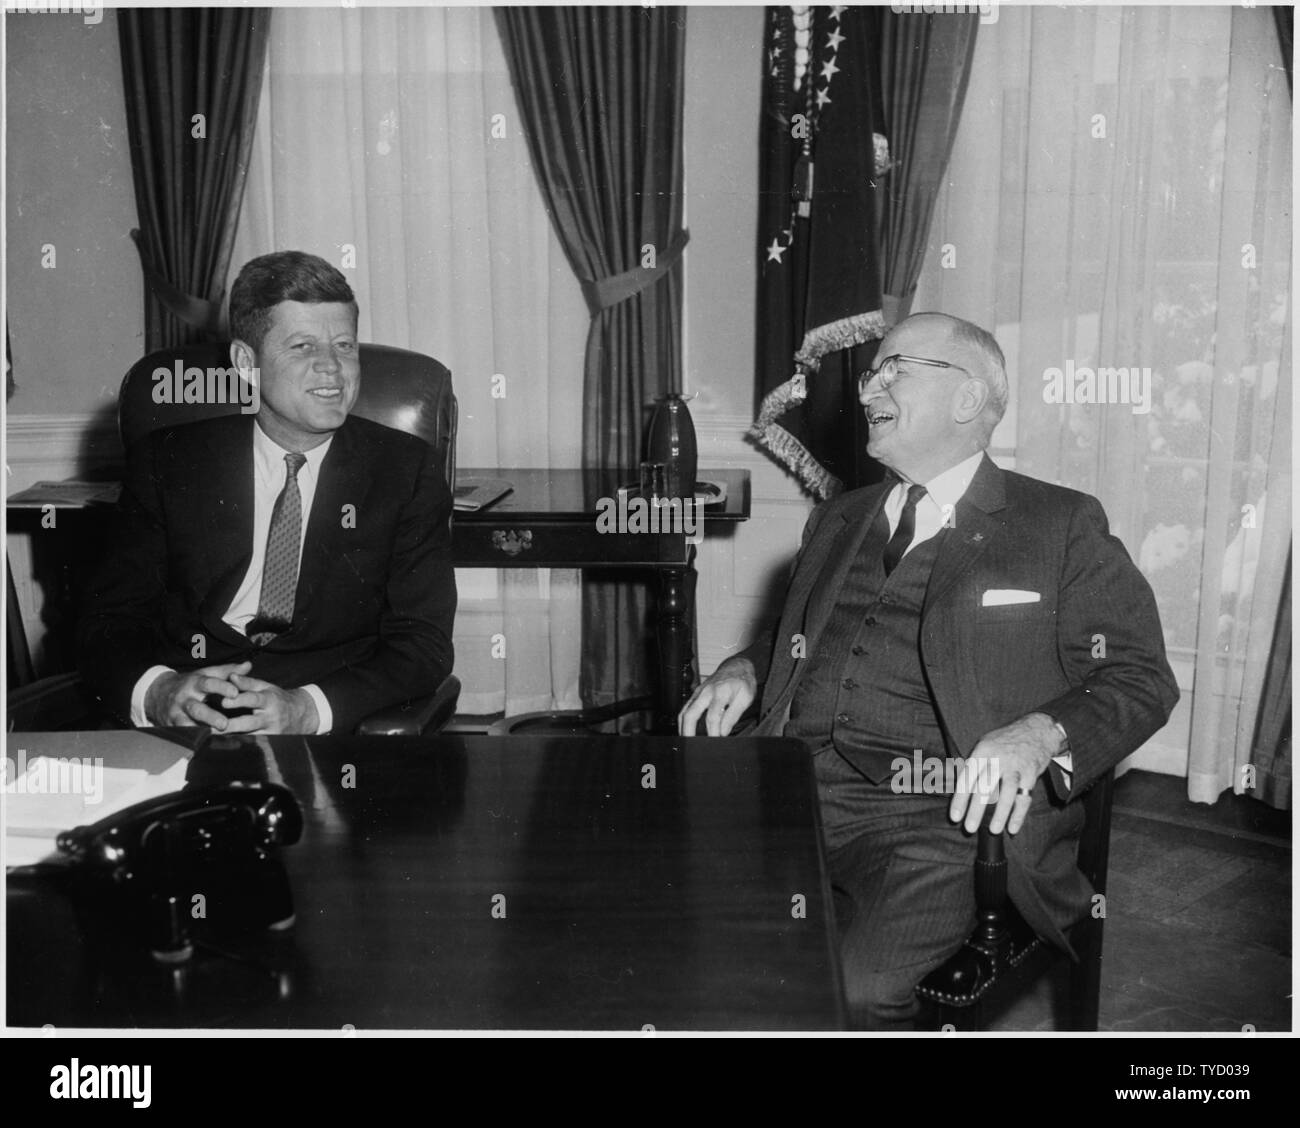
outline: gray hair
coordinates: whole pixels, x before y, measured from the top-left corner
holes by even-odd
[[[989,389],[989,399],[985,412],[990,436],[1004,415],[1009,401],[1009,388],[1004,355],[993,334],[979,326],[965,320],[951,318],[951,339],[975,352],[983,361],[983,371],[972,374],[984,381]]]

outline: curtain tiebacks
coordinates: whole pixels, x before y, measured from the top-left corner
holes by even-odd
[[[213,302],[187,294],[168,283],[153,266],[145,247],[140,229],[131,229],[130,235],[137,247],[144,276],[154,294],[165,309],[186,325],[220,338],[227,335],[228,331],[223,321],[220,302]]]
[[[654,266],[639,266],[618,274],[595,280],[580,280],[580,284],[592,318],[604,310],[629,299],[653,285],[671,270],[681,257],[689,238],[689,231],[682,228],[671,241],[666,249],[660,252],[656,249]]]

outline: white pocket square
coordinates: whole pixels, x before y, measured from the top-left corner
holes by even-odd
[[[1039,602],[1041,598],[1040,593],[1031,591],[1012,589],[989,589],[983,593],[981,605],[985,607],[1033,603]]]

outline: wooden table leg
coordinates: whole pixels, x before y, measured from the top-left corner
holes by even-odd
[[[693,566],[694,552],[692,547],[687,566],[660,569],[660,588],[657,611],[657,628],[660,662],[660,707],[655,730],[662,733],[674,733],[677,726],[677,716],[693,688],[694,673],[693,654],[694,597],[697,574]]]

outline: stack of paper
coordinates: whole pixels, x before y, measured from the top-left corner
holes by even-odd
[[[107,768],[91,759],[38,756],[16,765],[15,779],[6,779],[3,790],[4,834],[4,862],[7,867],[33,864],[56,853],[55,839],[61,831],[95,822],[135,804],[180,790],[184,786],[188,758],[181,757],[161,774],[151,774],[144,769]]]

